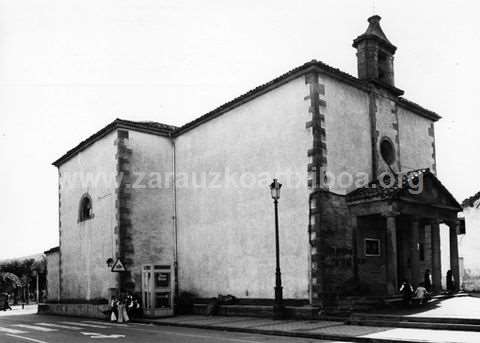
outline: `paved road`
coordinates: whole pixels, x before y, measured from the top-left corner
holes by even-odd
[[[21,314],[17,311],[3,313],[0,317],[0,343],[57,343],[110,342],[159,343],[221,343],[294,343],[323,342],[318,340],[249,334],[163,326],[155,326],[151,324],[141,324],[137,323],[121,324],[110,323],[98,320],[92,320],[81,318],[28,314]]]

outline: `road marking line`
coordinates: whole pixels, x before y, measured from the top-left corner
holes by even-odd
[[[4,332],[14,334],[22,334],[27,332],[25,331],[18,330],[16,329],[12,329],[8,328],[0,327],[0,332]]]
[[[84,323],[100,324],[102,325],[114,327],[127,327],[131,325],[124,324],[113,322],[108,323],[104,322],[96,321],[81,321]]]
[[[88,336],[91,338],[114,338],[112,339],[120,338],[124,338],[127,336],[123,335],[117,334],[106,335],[98,333],[92,332],[81,332],[81,334]]]
[[[27,337],[17,335],[13,334],[7,334],[5,335],[9,336],[22,339],[25,340],[37,343],[49,343],[44,341],[43,341]]]
[[[44,327],[31,325],[25,324],[16,324],[11,326],[19,327],[27,329],[30,329],[38,331],[46,332],[59,331],[56,329],[48,328]]]
[[[63,321],[59,323],[71,325],[82,326],[96,328],[100,328],[105,329],[109,327],[102,325],[91,324],[81,323],[65,321]]]
[[[47,326],[48,327],[60,328],[76,330],[80,330],[83,328],[76,326],[70,326],[57,324],[51,323],[35,323],[35,325]]]

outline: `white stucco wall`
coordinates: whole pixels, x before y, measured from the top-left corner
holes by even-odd
[[[79,153],[59,167],[60,193],[60,236],[62,291],[61,299],[92,299],[101,297],[105,298],[109,296],[109,288],[116,287],[115,274],[110,271],[106,264],[107,258],[115,256],[114,228],[116,224],[115,213],[115,205],[116,147],[114,143],[116,131],[96,141],[93,145]],[[85,192],[89,194],[92,200],[94,218],[78,223],[79,206],[82,196]]]
[[[480,201],[476,201],[473,207],[464,207],[463,213],[465,217],[466,229],[466,234],[458,236],[459,250],[459,256],[464,258],[464,268],[470,270],[469,272],[474,274],[480,280],[480,207]],[[480,281],[478,283],[477,289],[480,289]]]
[[[327,148],[327,171],[336,178],[330,181],[329,190],[339,194],[345,194],[357,188],[355,182],[349,182],[349,175],[353,181],[361,180],[359,173],[367,174],[370,179],[372,162],[368,93],[326,76],[320,76],[319,82],[325,84],[325,94],[324,98],[327,104],[324,110]]]
[[[398,107],[398,113],[400,140],[400,148],[402,171],[423,168],[433,168],[434,160],[432,156],[433,152],[433,147],[434,137],[429,135],[429,131],[432,121],[409,111],[401,107]]]
[[[335,177],[335,182],[330,182],[329,187],[330,191],[340,194],[346,194],[361,185],[365,174],[371,179],[372,171],[371,132],[369,114],[369,97],[368,93],[325,76],[319,80],[325,85],[325,98],[327,105],[325,109],[325,122],[327,150],[327,171]],[[398,172],[398,160],[402,171],[423,168],[432,168],[434,164],[433,147],[434,138],[428,132],[433,122],[396,104],[391,99],[378,94],[375,98],[375,125],[378,136],[377,149],[378,175],[390,170],[380,154],[380,143],[383,137],[387,137],[394,145],[397,154],[393,169]],[[350,176],[354,183],[348,182]]]
[[[312,133],[304,125],[312,117],[308,112],[309,102],[303,99],[309,92],[303,77],[292,81],[195,128],[179,136],[176,141],[178,244],[179,286],[181,290],[191,291],[202,297],[209,297],[227,293],[243,298],[273,298],[275,263],[274,216],[272,200],[267,186],[273,177],[278,177],[283,186],[279,207],[281,264],[285,298],[308,298],[308,191],[306,187],[308,157],[307,150],[312,147]],[[251,180],[247,173],[258,176],[265,181],[263,185],[230,187],[225,185],[225,168],[236,175],[235,180],[239,180],[242,174],[246,180]],[[207,186],[185,186],[180,177],[196,175],[198,183],[205,174],[207,180],[214,183]],[[302,185],[289,185],[281,172],[296,172]]]
[[[59,281],[59,258],[60,256],[58,251],[46,254],[47,272],[47,300],[50,302],[58,301],[60,298],[59,290],[60,292]]]

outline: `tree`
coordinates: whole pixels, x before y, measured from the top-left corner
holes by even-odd
[[[0,279],[0,291],[5,288],[4,292],[13,293],[15,303],[17,302],[17,298],[19,295],[28,303],[30,296],[30,290],[36,290],[36,276],[38,272],[39,284],[39,290],[46,289],[46,261],[44,255],[39,258],[35,259],[31,258],[8,261],[0,266],[0,273],[9,273],[15,275],[19,282],[15,282],[15,286],[9,285],[11,281],[3,281],[3,287]]]
[[[0,272],[0,292],[5,292],[9,293],[16,289],[16,288],[23,287],[23,283],[20,278],[16,275],[12,273],[8,272]]]

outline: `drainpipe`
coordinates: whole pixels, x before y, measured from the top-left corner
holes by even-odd
[[[172,220],[173,230],[174,252],[174,272],[175,278],[174,293],[177,297],[179,293],[178,278],[178,256],[177,249],[178,245],[177,232],[177,208],[176,185],[176,153],[175,138],[171,136],[172,150],[172,182],[173,182],[172,186],[173,206],[173,215]]]
[[[312,249],[313,243],[311,239],[312,230],[311,219],[312,214],[311,213],[311,209],[312,197],[310,193],[309,197],[309,201],[308,232],[308,240],[309,244],[308,261],[308,281],[309,299],[309,303],[311,306],[313,302],[312,277]]]

